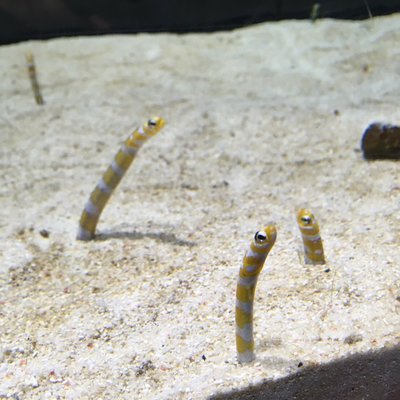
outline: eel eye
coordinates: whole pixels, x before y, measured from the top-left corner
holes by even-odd
[[[153,120],[155,119],[152,119],[148,120],[148,125],[153,127],[157,125],[157,121]]]
[[[305,224],[307,225],[311,223],[311,217],[309,216],[303,216],[302,218],[301,216],[301,221]]]
[[[262,231],[258,231],[257,233],[256,231],[255,238],[254,236],[256,243],[264,243],[267,239],[267,235]]]

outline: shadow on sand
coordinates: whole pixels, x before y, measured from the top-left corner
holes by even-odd
[[[362,354],[353,355],[324,365],[307,367],[296,373],[276,381],[266,380],[257,385],[239,390],[217,394],[209,397],[209,400],[251,400],[363,400],[400,400],[400,344],[388,349]]]
[[[138,240],[146,238],[150,238],[166,243],[168,243],[179,246],[193,247],[197,244],[194,242],[185,240],[177,238],[173,233],[155,232],[148,232],[144,233],[136,231],[116,231],[112,232],[101,232],[95,236],[94,240],[99,241],[103,241],[111,239],[125,239]]]

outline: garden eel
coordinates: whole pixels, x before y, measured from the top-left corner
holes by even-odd
[[[94,238],[97,223],[102,212],[108,200],[121,180],[127,170],[135,158],[138,151],[143,144],[148,139],[158,133],[165,126],[165,121],[159,117],[153,117],[146,122],[143,126],[133,131],[123,144],[110,165],[94,189],[85,205],[80,219],[77,240],[89,240]]]
[[[248,250],[245,254],[242,265],[239,271],[239,276],[237,284],[236,299],[236,342],[238,363],[245,363],[255,360],[254,348],[253,327],[253,306],[256,286],[258,277],[262,269],[267,256],[275,242],[277,234],[276,229],[274,225],[269,225],[264,228],[256,232]]]
[[[39,84],[37,78],[36,68],[35,66],[34,57],[32,53],[27,53],[26,56],[26,63],[33,93],[37,104],[39,105],[43,105],[44,103],[43,98],[41,94]]]
[[[299,209],[297,216],[297,220],[298,224],[301,234],[304,246],[305,262],[307,264],[325,264],[325,260],[323,247],[322,240],[320,235],[319,226],[313,214],[309,210],[305,209]]]

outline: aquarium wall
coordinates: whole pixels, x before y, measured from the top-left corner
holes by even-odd
[[[233,28],[263,21],[298,18],[303,19],[313,16],[319,18],[335,18],[358,19],[368,18],[371,14],[375,16],[397,12],[400,8],[398,0],[356,0],[348,1],[342,0],[316,1],[252,0],[168,0],[107,0],[89,1],[67,0],[1,0],[0,5],[0,43],[10,43],[32,38],[39,39],[62,36],[113,33],[121,33],[165,31],[179,32],[210,31]]]

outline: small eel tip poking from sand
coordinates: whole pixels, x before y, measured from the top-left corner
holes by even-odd
[[[298,211],[297,217],[297,221],[301,234],[303,242],[304,247],[305,259],[305,264],[325,264],[325,259],[323,246],[318,223],[315,217],[309,210],[303,208]]]

